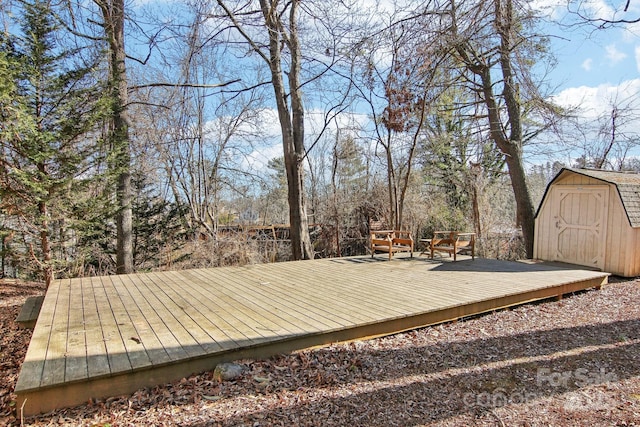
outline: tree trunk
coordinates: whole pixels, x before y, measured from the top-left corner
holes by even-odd
[[[531,258],[533,254],[534,222],[535,212],[526,179],[526,173],[522,162],[521,132],[518,107],[518,120],[513,120],[511,108],[507,107],[511,126],[511,133],[509,138],[504,134],[497,104],[493,93],[489,67],[485,68],[481,74],[485,100],[488,110],[488,117],[490,125],[490,134],[497,146],[505,156],[516,204],[517,216],[517,224],[522,230],[527,258]],[[505,96],[506,104],[517,103],[516,99]],[[510,85],[505,83],[504,93],[511,91]]]
[[[496,27],[501,39],[501,44],[499,50],[499,59],[503,80],[503,90],[502,95],[506,107],[509,126],[509,135],[505,135],[505,127],[503,127],[499,109],[493,91],[493,83],[491,77],[491,68],[485,64],[481,67],[480,75],[482,82],[485,103],[487,107],[491,135],[498,148],[504,153],[516,202],[517,216],[517,224],[522,230],[527,259],[533,257],[534,222],[535,212],[526,179],[526,175],[522,158],[522,132],[521,109],[514,81],[510,57],[512,48],[511,37],[513,18],[512,0],[507,0],[503,10],[500,0],[495,0],[495,15]]]
[[[304,110],[300,78],[301,58],[297,22],[300,0],[293,0],[283,3],[278,0],[259,0],[260,7],[269,39],[269,55],[263,51],[263,41],[257,42],[243,27],[236,14],[231,10],[223,0],[216,0],[235,28],[251,47],[269,66],[282,136],[285,168],[288,184],[288,193],[290,232],[293,260],[312,259],[314,254],[309,231],[304,186],[304,172],[303,163],[306,154],[304,146]],[[286,87],[282,62],[289,63],[288,83]],[[290,57],[283,60],[282,49],[287,45]],[[287,23],[285,16],[288,7],[289,18]],[[248,26],[255,27],[255,23],[251,22]]]
[[[49,215],[46,201],[41,201],[38,203],[38,207],[40,218],[40,236],[42,255],[42,264],[45,283],[47,290],[53,279],[52,254],[49,235],[49,224],[48,217]]]
[[[483,101],[487,108],[490,134],[491,138],[505,157],[516,203],[517,224],[522,230],[527,259],[533,257],[534,221],[535,211],[527,183],[522,156],[523,133],[522,128],[521,106],[517,89],[514,81],[511,56],[514,47],[512,42],[514,21],[515,21],[512,0],[506,0],[504,4],[499,0],[494,0],[494,26],[500,38],[500,45],[496,50],[498,54],[497,63],[502,74],[502,91],[501,96],[505,106],[507,115],[505,124],[500,111],[500,106],[496,99],[491,73],[494,68],[488,57],[475,51],[469,43],[458,44],[456,48],[469,70],[480,78]]]
[[[391,148],[391,132],[389,129],[387,136],[387,141],[383,145],[385,151],[387,167],[387,182],[389,202],[389,216],[388,220],[390,223],[386,225],[391,229],[396,229],[398,222],[398,207],[397,190],[395,170]]]
[[[95,0],[103,14],[105,32],[109,43],[109,50],[110,79],[112,94],[112,118],[111,148],[114,153],[114,164],[117,176],[117,186],[116,193],[118,205],[117,226],[116,262],[116,273],[121,274],[133,273],[132,198],[131,175],[131,151],[129,137],[127,112],[128,92],[125,60],[126,56],[124,34],[124,0]]]
[[[482,172],[480,165],[476,164],[472,164],[469,176],[467,174],[468,186],[471,190],[472,196],[472,207],[474,230],[476,234],[476,239],[478,240],[482,239],[482,228],[480,215],[479,198],[479,193],[480,179]]]
[[[290,223],[290,235],[292,247],[292,256],[293,260],[308,259],[313,259],[314,255],[309,232],[304,187],[304,174],[303,161],[305,153],[304,146],[304,112],[300,82],[300,64],[301,56],[296,24],[299,0],[293,0],[290,6],[288,43],[291,54],[291,61],[288,75],[291,109],[289,109],[283,75],[281,51],[281,24],[275,5],[264,0],[260,0],[267,27],[269,31],[269,63],[280,125],[282,133],[285,168],[288,182],[288,196]]]
[[[334,219],[334,226],[335,230],[334,235],[335,239],[336,251],[337,256],[341,258],[340,237],[340,215],[338,207],[338,197],[337,176],[339,161],[339,149],[340,133],[338,128],[336,133],[336,137],[333,149],[333,157],[331,174],[332,196],[332,204]]]

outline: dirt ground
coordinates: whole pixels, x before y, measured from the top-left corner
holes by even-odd
[[[301,351],[264,360],[241,360],[245,373],[235,381],[219,382],[208,372],[154,388],[140,390],[131,395],[88,402],[84,405],[22,420],[16,417],[14,388],[30,337],[30,331],[18,328],[14,321],[25,298],[45,292],[40,284],[0,282],[0,425],[51,426],[399,426],[640,426],[640,280],[611,279],[612,283],[601,290],[586,291],[560,300],[526,305],[464,320],[371,340],[337,344],[324,348]]]

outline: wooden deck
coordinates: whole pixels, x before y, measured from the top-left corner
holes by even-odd
[[[603,285],[607,282],[607,273],[562,268],[557,266],[476,259],[453,262],[434,262],[421,257],[407,258],[399,256],[390,261],[382,257],[361,257],[292,262],[234,268],[219,268],[62,280],[54,282],[47,292],[17,384],[18,406],[27,415],[82,403],[91,399],[130,393],[137,389],[167,382],[195,373],[212,369],[220,362],[248,358],[262,358],[275,354],[334,342],[382,335],[459,318],[496,309]]]

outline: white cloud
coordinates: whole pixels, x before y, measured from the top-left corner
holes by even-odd
[[[254,149],[245,158],[243,162],[243,167],[248,170],[266,170],[268,163],[271,159],[283,156],[283,149],[281,137],[281,130],[276,109],[264,109],[259,112],[260,117],[258,121],[262,135],[254,141]]]
[[[637,70],[640,72],[640,45],[639,45],[635,47],[635,58]]]
[[[566,14],[566,4],[561,1],[557,0],[533,0],[530,4],[531,8],[536,11],[548,16],[554,19],[559,19]]]
[[[622,40],[626,43],[636,43],[640,35],[640,23],[629,23],[618,29],[620,33]],[[637,17],[640,11],[636,11],[638,12],[633,12]]]
[[[337,128],[344,132],[349,132],[356,133],[364,127],[370,122],[370,118],[365,114],[357,113],[343,112],[333,119],[333,121],[327,125],[327,130],[333,132]],[[326,113],[322,110],[314,109],[305,112],[305,132],[307,136],[314,138],[322,131],[325,125],[325,117]]]
[[[591,71],[593,62],[592,58],[589,58],[584,61],[583,62],[581,66],[586,72]]]
[[[593,19],[613,19],[616,15],[616,9],[612,8],[607,0],[594,0],[590,1],[580,2],[578,5],[580,11],[584,16],[588,16]]]
[[[627,105],[635,104],[633,99],[640,99],[640,79],[634,79],[623,82],[619,85],[603,84],[596,87],[583,86],[565,89],[553,97],[553,101],[562,107],[571,108],[578,108],[579,113],[585,120],[595,119],[610,111],[612,105],[620,104]]]
[[[576,120],[566,123],[566,132],[562,138],[566,145],[556,146],[553,141],[550,145],[552,154],[556,160],[563,156],[568,156],[564,161],[571,163],[570,158],[576,158],[588,152],[592,146],[596,147],[601,142],[608,138],[602,131],[609,133],[613,113],[616,117],[616,134],[621,136],[617,139],[618,147],[623,150],[630,149],[624,155],[627,159],[633,156],[639,156],[638,149],[631,147],[636,136],[640,134],[640,123],[635,119],[640,111],[640,78],[624,81],[617,85],[607,83],[595,87],[587,86],[574,87],[562,91],[553,97],[552,101],[563,107],[575,109],[572,113]],[[618,154],[611,154],[612,158],[622,154],[622,150]],[[562,155],[562,149],[568,150]]]
[[[283,156],[283,148],[281,142],[278,142],[271,145],[261,147],[261,148],[253,150],[244,160],[243,165],[246,170],[259,171],[268,169],[266,168],[270,160]]]
[[[564,18],[577,19],[575,12],[579,11],[580,15],[594,19],[611,19],[616,16],[616,10],[611,6],[607,0],[594,0],[577,2],[572,4],[564,0],[532,0],[530,4],[533,9],[542,13],[553,19],[560,20]]]
[[[616,44],[611,44],[607,46],[606,47],[606,57],[612,62],[611,66],[625,59],[628,55],[623,52],[619,51],[615,45]]]

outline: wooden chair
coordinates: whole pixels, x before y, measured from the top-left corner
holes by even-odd
[[[457,253],[464,251],[469,251],[473,259],[475,259],[475,233],[469,233],[453,231],[435,231],[432,239],[421,239],[421,242],[425,244],[426,246],[421,255],[428,251],[432,260],[433,260],[435,252],[444,252],[449,254],[449,256],[453,255],[454,262],[457,260]]]
[[[370,230],[371,240],[371,255],[373,259],[376,252],[387,252],[389,255],[389,260],[391,260],[394,253],[399,252],[410,252],[413,258],[414,244],[413,238],[410,231],[392,230]]]

